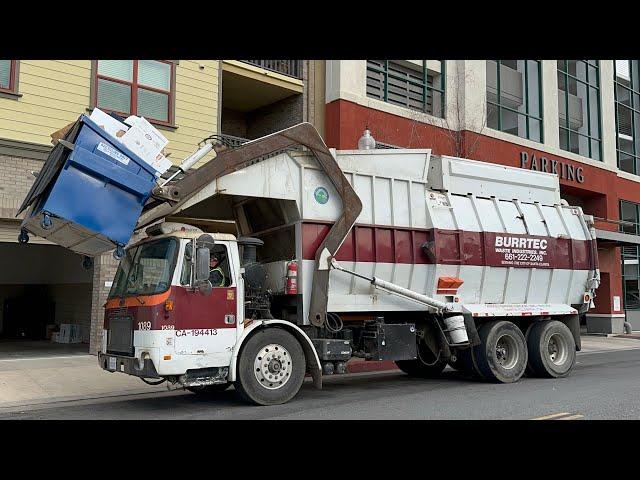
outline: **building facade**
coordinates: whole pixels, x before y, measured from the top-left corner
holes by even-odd
[[[316,101],[313,79],[325,71],[313,61],[284,60],[94,60],[77,61],[55,60],[0,60],[0,263],[0,341],[20,339],[45,340],[47,328],[66,323],[83,325],[83,341],[93,354],[101,343],[103,308],[118,264],[109,253],[97,258],[89,269],[83,267],[82,258],[33,235],[27,248],[17,242],[21,217],[15,214],[52,147],[50,134],[75,121],[82,114],[89,114],[94,107],[126,116],[133,114],[143,116],[160,129],[170,142],[167,148],[168,157],[177,164],[198,148],[198,143],[211,135],[225,135],[231,143],[245,141],[316,117],[316,105],[324,107],[324,100]]]
[[[599,236],[599,258],[602,280],[593,308],[584,320],[589,330],[596,332],[622,332],[624,319],[631,323],[634,330],[640,330],[640,297],[638,289],[638,255],[637,236],[640,232],[640,169],[638,162],[640,151],[640,73],[638,61],[586,60],[348,60],[326,61],[325,136],[328,146],[340,149],[354,149],[364,129],[368,127],[380,148],[431,148],[434,154],[450,155],[558,174],[563,198],[596,217]]]

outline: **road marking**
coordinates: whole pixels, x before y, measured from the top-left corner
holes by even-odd
[[[560,418],[557,420],[573,420],[577,419],[584,418],[584,415],[578,414],[574,415],[573,415],[566,417]]]
[[[566,416],[571,414],[567,412],[563,412],[565,413],[557,413],[545,416],[534,418],[531,420],[547,420],[552,419],[558,417]]]
[[[573,420],[585,417],[581,414],[574,414],[566,412],[562,413],[557,413],[544,416],[540,417],[533,418],[532,420]]]

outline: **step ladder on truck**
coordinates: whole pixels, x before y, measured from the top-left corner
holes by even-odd
[[[233,148],[223,148],[212,136],[172,174],[157,178],[136,155],[82,116],[51,154],[20,209],[27,209],[21,235],[23,242],[32,232],[90,258],[113,249],[121,259],[105,308],[104,333],[98,360],[101,368],[200,393],[227,389],[232,384],[243,399],[258,405],[284,404],[297,394],[307,373],[321,389],[323,376],[345,373],[347,362],[357,356],[367,361],[390,360],[412,377],[437,377],[447,365],[490,382],[517,382],[527,370],[532,376],[559,377],[569,374],[580,346],[579,316],[589,309],[600,281],[593,218],[560,199],[558,176],[458,158],[432,155],[430,149],[338,151],[329,149],[313,126],[305,122]],[[192,224],[164,220],[197,216],[234,224],[236,235],[204,230]],[[213,151],[217,154],[197,169],[190,168]],[[103,152],[112,149],[129,160],[125,163]],[[127,246],[134,231],[147,236]]]

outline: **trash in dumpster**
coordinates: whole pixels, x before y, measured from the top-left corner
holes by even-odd
[[[168,143],[167,139],[142,117],[129,117],[124,123],[95,108],[90,117],[83,115],[73,124],[52,135],[54,147],[17,213],[29,209],[22,223],[19,241],[26,244],[30,232],[80,254],[94,256],[116,248],[114,255],[118,258],[131,237],[143,207],[149,198],[159,176],[167,170],[172,163],[161,153]]]

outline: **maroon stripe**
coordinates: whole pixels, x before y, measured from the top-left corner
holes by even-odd
[[[336,254],[337,261],[376,262],[410,264],[441,264],[538,268],[546,268],[588,270],[596,266],[597,258],[592,258],[591,241],[548,237],[535,235],[436,229],[410,229],[385,226],[355,225]],[[314,260],[317,249],[330,229],[331,224],[306,222],[302,226],[303,260]]]

